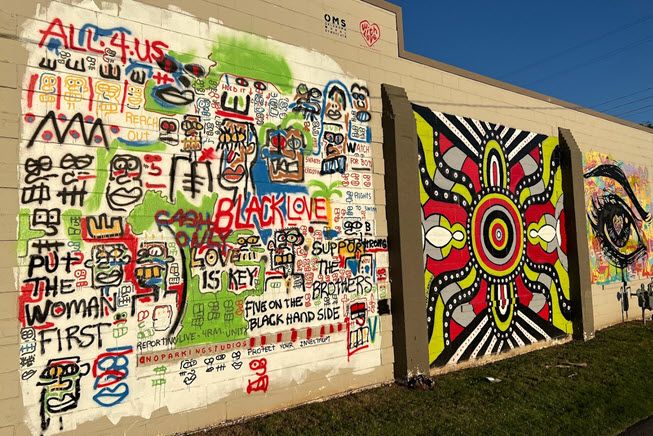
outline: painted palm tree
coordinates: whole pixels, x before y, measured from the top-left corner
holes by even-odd
[[[343,192],[337,189],[342,184],[339,180],[332,183],[327,186],[324,182],[317,180],[312,180],[308,182],[309,187],[315,188],[311,194],[311,198],[324,198],[326,201],[328,228],[332,228],[332,216],[331,197],[335,195],[341,197]]]

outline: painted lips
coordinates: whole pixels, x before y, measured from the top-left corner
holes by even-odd
[[[239,164],[238,166],[234,168],[228,167],[224,169],[222,174],[222,178],[232,183],[237,183],[243,178],[245,174],[245,170],[244,166]]]

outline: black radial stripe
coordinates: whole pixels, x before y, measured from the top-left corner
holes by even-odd
[[[491,324],[489,321],[479,332],[466,349],[460,357],[459,362],[469,360],[471,357],[471,355],[476,348],[481,342],[485,336],[485,335],[491,328]],[[488,338],[489,341],[492,336],[491,334]]]
[[[524,327],[522,325],[523,320],[516,315],[518,314],[514,314],[516,318],[514,322],[513,332],[513,336],[515,336],[519,337],[524,344],[525,345],[529,345],[535,342],[528,338],[518,326]],[[531,335],[535,340],[536,341],[538,340],[537,339]]]
[[[548,137],[545,135],[537,134],[511,159],[511,163],[517,162],[527,154],[531,152],[533,148],[538,146]],[[516,147],[521,141],[513,143]],[[525,132],[526,134],[524,137],[532,132]]]
[[[474,119],[468,118],[463,118],[469,126],[472,131],[482,140],[485,136],[485,132],[482,132],[479,128],[474,121]],[[482,126],[480,122],[478,123]]]
[[[482,160],[481,151],[476,141],[472,140],[470,143],[475,149],[478,155],[476,156],[470,152],[467,146],[461,142],[459,137],[444,124],[429,108],[413,104],[412,105],[413,110],[417,113],[430,125],[434,132],[445,135],[448,139],[452,141],[454,147],[456,147],[460,149],[477,164]],[[442,114],[451,122],[451,116],[446,114]],[[465,130],[460,132],[464,134]]]
[[[445,115],[449,122],[453,124],[463,135],[467,140],[475,149],[480,151],[481,145],[477,139],[475,139],[472,133],[467,126],[463,123],[455,116]],[[479,139],[483,142],[483,136],[478,136]],[[469,121],[465,124],[469,125]]]
[[[506,154],[507,155],[519,144],[527,137],[530,132],[525,131],[521,130],[510,142],[505,142],[504,146]],[[510,137],[506,137],[505,139],[506,141],[511,138]]]
[[[517,130],[508,126],[506,133],[503,135],[502,140],[504,144],[508,144],[510,142],[508,142],[515,132]],[[504,126],[496,126],[498,130],[499,127],[506,127]]]
[[[516,324],[520,325],[524,330],[532,336],[538,341],[541,341],[547,339],[543,334],[539,332],[527,322],[525,320],[518,316],[516,320]],[[522,310],[524,309],[519,309]]]
[[[556,327],[549,321],[544,321],[541,317],[531,310],[527,308],[522,309],[522,314],[535,324],[541,329],[551,338],[557,338],[567,336],[567,333],[561,330]]]
[[[489,354],[490,352],[488,349],[490,344],[492,343],[492,340],[496,337],[491,333],[488,337],[484,344],[481,347],[477,355],[478,356],[483,356]]]
[[[480,323],[484,318],[481,316],[476,316],[472,321],[448,346],[446,344],[440,355],[432,362],[431,361],[431,366],[442,366],[446,365],[456,351],[461,345],[470,335]]]
[[[502,352],[507,346],[506,339],[498,338],[497,337],[497,341],[491,353],[492,354],[498,354]]]

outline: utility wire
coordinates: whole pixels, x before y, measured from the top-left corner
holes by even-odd
[[[640,94],[642,93],[653,89],[653,87],[649,87],[642,89],[625,95],[610,99],[594,105],[590,106],[590,107],[595,109],[599,107],[615,101],[616,101],[629,97]]]
[[[653,94],[649,96],[645,97],[630,101],[630,102],[623,103],[606,109],[602,110],[606,112],[611,111],[625,106],[629,106],[636,103],[653,98]]]
[[[649,105],[644,106],[616,115],[617,116],[621,117],[625,115],[631,114],[637,112],[639,112],[645,109],[653,107],[653,104],[649,104]]]
[[[498,77],[499,79],[503,80],[507,77],[532,68],[573,51],[586,46],[594,42],[621,31],[630,28],[647,21],[651,20],[653,16],[646,16],[635,21],[624,25],[613,30],[593,38],[592,38],[554,54],[543,58],[537,61],[504,74]]]
[[[549,79],[558,75],[562,74],[584,67],[588,65],[602,60],[630,49],[644,44],[648,42],[653,41],[653,37],[648,37],[633,42],[627,45],[611,51],[602,55],[597,56],[586,61],[575,65],[566,69],[560,70],[537,80],[526,83],[525,86],[532,85]]]

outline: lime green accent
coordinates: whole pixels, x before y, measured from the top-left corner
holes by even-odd
[[[551,322],[552,322],[554,326],[567,333],[570,334],[572,333],[572,322],[566,319],[565,318],[560,309],[558,297],[559,290],[556,285],[552,283],[550,290],[551,300],[552,318]]]
[[[550,202],[555,207],[557,204],[560,197],[564,195],[562,188],[562,174],[561,169],[559,166],[554,173],[554,183]]]
[[[476,279],[477,273],[477,271],[475,267],[471,267],[468,275],[460,281],[458,283],[461,288],[462,289],[466,289],[472,286]]]
[[[444,341],[444,324],[443,320],[445,304],[440,296],[438,296],[434,312],[434,323],[432,335],[429,341],[429,363],[434,362],[444,349],[445,346]]]
[[[538,272],[533,271],[525,262],[523,268],[527,278],[532,281],[538,281],[539,276]]]
[[[284,94],[290,94],[294,90],[292,74],[289,65],[281,54],[276,53],[272,45],[266,40],[255,36],[246,35],[242,36],[219,36],[213,46],[209,58],[217,64],[211,69],[207,79],[218,82],[222,73],[226,73],[255,79],[273,84]]]
[[[28,244],[31,239],[41,238],[45,236],[45,230],[35,230],[31,229],[30,224],[31,213],[30,209],[24,208],[20,210],[18,218],[18,227],[17,250],[17,257],[23,257],[27,256]]]
[[[525,202],[527,198],[531,196],[531,192],[529,187],[525,188],[521,191],[519,200],[521,205],[523,205]]]
[[[499,303],[496,298],[497,293],[497,289],[499,285],[494,284],[490,286],[490,296],[492,311],[495,323],[500,330],[504,332],[509,328],[513,318],[514,314],[514,307],[512,303],[509,303],[508,312],[509,310],[509,316],[507,320],[503,322],[499,319],[498,312],[498,307]],[[514,283],[510,283],[507,285],[509,288],[509,302],[515,302],[515,292]]]
[[[555,263],[554,267],[558,275],[562,289],[564,297],[568,300],[570,299],[570,286],[568,272],[564,268],[562,264],[559,259]]]
[[[184,53],[171,50],[169,50],[168,55],[183,64],[193,63],[197,63],[195,61],[196,57],[194,53]]]
[[[416,122],[417,134],[424,150],[424,156],[425,160],[424,164],[431,178],[433,177],[436,170],[436,166],[433,151],[433,127],[417,113],[413,112]],[[429,196],[424,189],[422,184],[420,181],[420,201],[423,206],[428,200]]]
[[[458,194],[464,198],[467,202],[469,205],[472,201],[472,196],[467,187],[459,183],[457,183],[452,187],[451,191]]]
[[[501,188],[507,188],[507,168],[506,159],[502,148],[496,140],[490,140],[485,146],[483,160],[483,183],[485,187],[494,186],[490,182],[490,174],[491,170],[489,157],[489,153],[494,150],[498,153],[500,159],[499,166],[500,164],[501,182]]]

